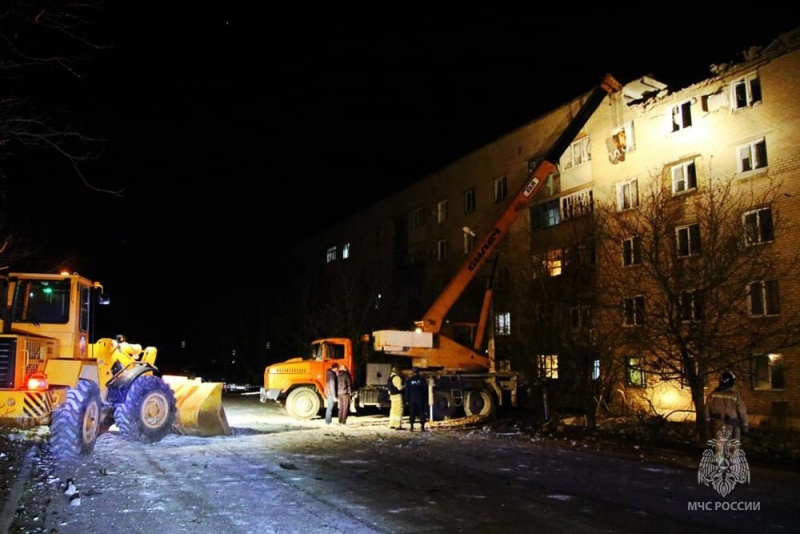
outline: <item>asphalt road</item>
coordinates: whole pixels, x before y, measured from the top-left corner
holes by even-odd
[[[101,436],[92,455],[72,465],[54,465],[44,445],[28,459],[28,473],[10,532],[84,533],[174,533],[178,532],[275,533],[534,532],[797,532],[800,516],[800,473],[751,467],[749,482],[735,485],[725,497],[697,480],[700,459],[668,462],[603,453],[574,442],[560,442],[512,433],[499,435],[487,429],[457,430],[438,429],[422,434],[389,430],[386,414],[375,413],[351,416],[347,426],[327,425],[319,419],[299,423],[288,418],[279,406],[259,403],[257,395],[226,395],[223,401],[231,435],[208,437],[170,435],[159,443],[144,446],[124,440],[113,431]]]

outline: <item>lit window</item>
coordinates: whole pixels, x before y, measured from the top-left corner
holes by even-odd
[[[332,246],[327,249],[326,259],[326,263],[329,263],[337,260],[337,248],[336,246]]]
[[[594,359],[593,361],[592,378],[594,380],[598,380],[600,377],[600,360],[598,359]]]
[[[476,208],[476,203],[475,192],[474,188],[468,190],[463,193],[463,205],[464,213],[474,212]]]
[[[626,382],[629,387],[639,387],[643,388],[646,387],[646,377],[644,367],[644,360],[639,357],[628,357],[626,360]]]
[[[768,280],[753,282],[748,285],[748,292],[750,307],[750,316],[772,316],[780,314],[778,280],[772,280]]]
[[[509,336],[511,333],[511,325],[510,312],[505,312],[503,313],[499,313],[495,315],[495,332],[497,336]]]
[[[447,260],[447,240],[439,240],[437,243],[437,260],[440,262]]]
[[[348,259],[350,255],[350,243],[345,243],[342,247],[342,258],[344,259]]]
[[[639,205],[638,184],[638,179],[632,179],[627,181],[617,184],[617,209],[620,211],[633,208]]]
[[[563,249],[553,249],[540,254],[533,255],[533,277],[537,279],[540,275],[548,277],[554,277],[562,274],[563,256]]]
[[[498,201],[506,198],[508,194],[508,187],[506,175],[501,177],[494,180],[494,200]]]
[[[699,224],[693,224],[676,228],[677,252],[677,257],[685,257],[699,254],[701,249],[700,244],[700,229]]]
[[[448,200],[442,200],[437,203],[437,223],[441,223],[445,222],[448,218]]]
[[[733,82],[731,86],[732,90],[732,105],[734,110],[738,110],[756,105],[762,101],[762,95],[761,91],[760,80],[757,74],[751,74],[740,80]]]
[[[672,182],[672,190],[673,194],[676,194],[695,189],[697,185],[696,168],[694,160],[675,165],[671,168]]]
[[[622,244],[623,252],[622,256],[623,258],[623,265],[626,266],[638,265],[642,263],[642,254],[641,237],[635,236],[630,238],[623,240]]]
[[[539,373],[539,378],[552,379],[558,379],[558,354],[549,354],[547,355],[538,355]]]
[[[764,355],[755,355],[751,360],[752,365],[753,387],[758,390],[785,389],[785,370],[783,356],[780,354],[768,354]]]
[[[636,326],[644,324],[645,317],[644,314],[645,300],[644,296],[639,295],[639,296],[623,299],[623,312],[624,316],[623,323],[626,326]]]
[[[774,239],[774,232],[772,214],[771,208],[768,207],[746,212],[743,216],[745,231],[745,244],[752,245],[770,242]]]
[[[767,154],[766,143],[764,139],[759,140],[737,147],[737,160],[738,172],[742,173],[766,167],[767,165]]]
[[[691,109],[691,101],[687,101],[672,107],[670,111],[671,117],[672,132],[680,131],[691,126],[692,124]]]

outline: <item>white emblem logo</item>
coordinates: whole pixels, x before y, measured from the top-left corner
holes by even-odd
[[[744,451],[739,448],[741,442],[736,439],[731,439],[731,430],[727,426],[718,432],[716,438],[708,441],[709,448],[704,451],[698,470],[698,484],[710,485],[723,497],[727,496],[734,488],[737,483],[750,483],[750,472]]]

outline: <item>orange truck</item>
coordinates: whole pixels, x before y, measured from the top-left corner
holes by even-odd
[[[430,387],[429,395],[433,420],[494,417],[497,407],[505,404],[516,405],[522,378],[516,371],[497,368],[492,351],[484,351],[483,343],[492,295],[491,284],[487,287],[472,347],[462,345],[441,331],[448,313],[489,258],[497,258],[495,251],[520,213],[531,203],[551,175],[558,172],[557,162],[604,99],[621,91],[622,87],[612,76],[606,75],[601,82],[588,96],[579,110],[490,228],[476,243],[476,247],[445,287],[413,330],[377,330],[369,336],[373,356],[383,363],[367,363],[365,370],[353,366],[352,345],[348,339],[334,338],[314,341],[308,356],[268,366],[265,370],[261,402],[270,400],[284,403],[290,416],[306,419],[316,416],[322,408],[325,370],[335,361],[345,361],[352,373],[355,369],[357,388],[353,397],[354,408],[371,405],[386,406],[385,384],[393,362],[403,362],[397,367],[407,373],[412,366],[420,368]]]

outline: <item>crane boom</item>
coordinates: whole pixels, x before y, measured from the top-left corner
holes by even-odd
[[[576,115],[560,135],[546,155],[537,165],[530,178],[520,189],[502,212],[491,228],[482,236],[474,250],[427,311],[422,320],[416,323],[424,332],[439,333],[445,317],[455,302],[474,278],[505,236],[521,211],[529,205],[549,176],[557,171],[556,163],[606,96],[620,90],[622,86],[610,74],[606,74],[601,82],[591,93]]]

